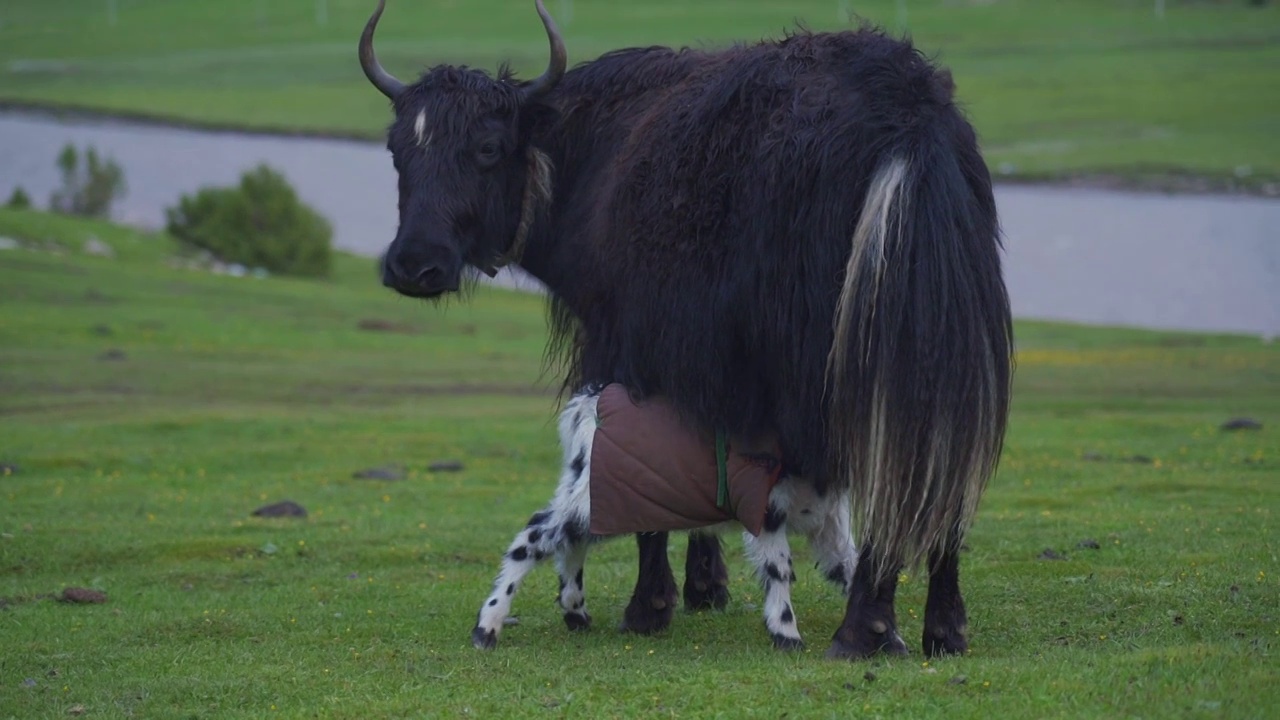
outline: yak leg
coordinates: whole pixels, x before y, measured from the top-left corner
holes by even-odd
[[[728,572],[718,535],[704,532],[694,531],[689,534],[683,591],[686,610],[716,609],[721,610],[725,608],[730,597],[728,589]]]
[[[885,560],[876,555],[872,546],[865,546],[861,553],[853,575],[845,616],[833,639],[827,657],[849,659],[866,658],[880,652],[892,655],[906,655],[908,651],[897,630],[894,601],[898,579],[898,564],[885,568],[882,579],[876,582],[877,570],[886,565]]]
[[[930,554],[930,579],[924,618],[923,647],[926,657],[935,657],[943,655],[962,654],[967,650],[967,617],[958,579],[959,556],[957,551],[949,549],[936,550]]]
[[[672,619],[677,598],[677,589],[667,554],[668,532],[654,532],[650,533],[636,533],[639,556],[639,569],[637,582],[620,627],[621,631],[642,634],[658,633],[668,627]]]
[[[779,484],[771,493],[762,531],[759,536],[743,533],[746,553],[755,566],[764,591],[764,618],[766,627],[776,648],[789,650],[803,648],[803,641],[799,633],[791,600],[791,586],[796,578],[786,532],[789,496],[785,488]]]

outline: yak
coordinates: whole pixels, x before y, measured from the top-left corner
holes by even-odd
[[[534,0],[551,48],[548,69],[532,81],[451,64],[432,67],[411,84],[397,80],[377,61],[372,39],[386,2],[380,0],[360,39],[359,56],[366,77],[393,105],[386,142],[398,175],[399,226],[380,262],[383,285],[406,297],[437,298],[459,290],[470,267],[489,274],[514,263],[548,288],[552,354],[566,361],[565,390],[621,384],[639,397],[664,397],[689,425],[746,438],[776,436],[785,466],[817,497],[848,497],[859,550],[843,617],[827,654],[847,659],[908,652],[898,632],[894,598],[901,569],[925,565],[930,576],[921,640],[926,656],[962,653],[968,648],[966,611],[959,585],[959,551],[1002,451],[1011,397],[1013,332],[992,183],[974,129],[957,103],[951,75],[906,41],[869,26],[837,32],[793,31],[782,38],[715,49],[632,48],[610,52],[569,69],[563,38],[541,0]],[[642,570],[628,613],[649,614],[648,629],[664,626],[674,593],[664,533],[638,535]]]

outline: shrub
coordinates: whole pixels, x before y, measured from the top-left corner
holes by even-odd
[[[51,195],[50,209],[59,213],[90,217],[109,217],[111,203],[124,195],[126,189],[122,167],[112,159],[101,159],[95,149],[90,147],[85,151],[83,167],[80,162],[80,156],[75,147],[69,143],[63,149],[56,160],[62,175],[62,187]]]
[[[21,186],[17,186],[14,190],[5,204],[6,208],[22,210],[31,208],[31,200],[29,196]]]
[[[221,261],[267,270],[276,274],[316,277],[329,275],[332,261],[331,240],[332,230],[327,220],[300,200],[294,190],[282,175],[263,164],[242,175],[239,187],[201,189],[193,196],[183,196],[177,206],[166,209],[168,232],[191,248],[206,250]]]

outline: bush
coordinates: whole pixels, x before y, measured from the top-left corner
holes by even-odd
[[[177,206],[166,209],[168,232],[189,247],[206,250],[223,262],[236,263],[253,268],[263,268],[275,274],[316,277],[329,275],[332,262],[331,227],[326,219],[302,202],[284,177],[264,164],[244,174],[238,187],[201,189],[193,196],[183,196]]]
[[[93,147],[89,147],[84,154],[85,161],[82,168],[79,154],[73,145],[67,144],[57,158],[57,164],[62,174],[62,188],[52,194],[49,208],[55,212],[80,216],[105,218],[109,216],[111,204],[126,192],[123,169],[112,159],[101,160]]]
[[[21,210],[30,209],[32,204],[29,196],[21,186],[17,186],[14,190],[5,204],[5,208]]]

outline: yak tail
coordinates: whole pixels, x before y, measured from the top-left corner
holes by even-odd
[[[976,151],[962,159],[942,143],[888,156],[874,172],[857,223],[834,320],[834,338],[827,362],[829,455],[826,459],[836,481],[850,486],[862,548],[871,545],[877,582],[903,566],[918,566],[926,553],[959,548],[1002,449],[1008,411],[1012,368],[1012,327],[1008,296],[1001,273],[999,232],[989,177]]]

